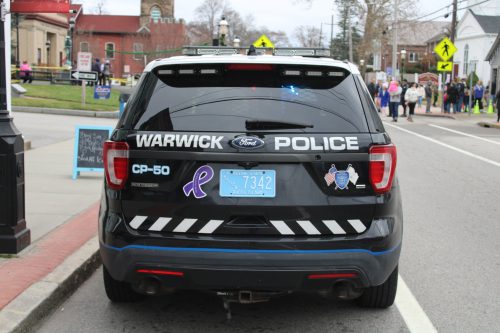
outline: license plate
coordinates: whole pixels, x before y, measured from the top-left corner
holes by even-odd
[[[252,170],[230,169],[222,169],[220,172],[220,197],[276,197],[275,177],[276,173],[274,170]]]

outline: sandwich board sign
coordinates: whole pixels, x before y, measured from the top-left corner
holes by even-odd
[[[77,125],[75,129],[75,142],[74,151],[73,172],[72,179],[76,179],[80,174],[81,171],[92,172],[104,172],[103,151],[104,142],[109,139],[114,128],[107,126],[85,126]]]

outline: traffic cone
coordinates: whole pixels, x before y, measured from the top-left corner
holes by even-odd
[[[490,102],[489,104],[487,113],[490,114],[495,113],[493,109],[493,105],[491,104],[494,104]]]
[[[476,100],[476,103],[474,107],[474,111],[471,113],[476,114],[480,114],[478,102],[478,100]]]

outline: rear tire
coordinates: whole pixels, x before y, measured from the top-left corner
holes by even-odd
[[[133,290],[131,284],[123,281],[119,281],[114,279],[103,264],[103,274],[105,290],[108,298],[114,302],[135,302],[139,301],[145,297],[141,294]]]
[[[391,306],[394,302],[396,296],[398,277],[398,265],[396,267],[389,277],[382,285],[369,287],[364,289],[363,293],[360,297],[356,299],[357,305],[361,307],[372,308],[386,308]]]

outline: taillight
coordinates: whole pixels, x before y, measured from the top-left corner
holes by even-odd
[[[387,145],[377,145],[370,147],[369,154],[370,158],[369,165],[370,182],[376,194],[382,194],[388,192],[391,187],[395,171],[397,158],[396,147],[392,144]]]
[[[129,147],[127,143],[123,142],[114,142],[109,140],[104,143],[103,158],[107,183],[111,189],[120,190],[123,188],[128,177],[129,161]]]

